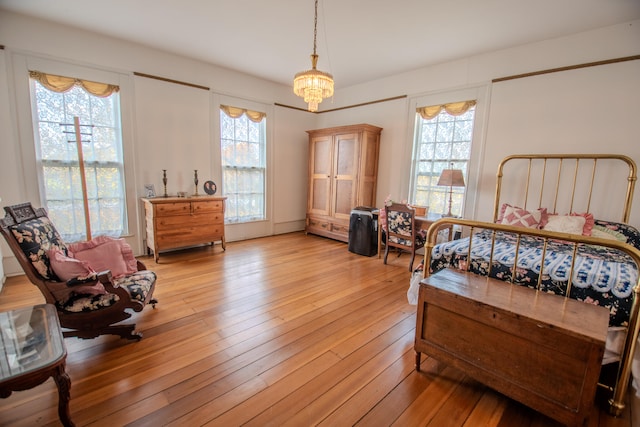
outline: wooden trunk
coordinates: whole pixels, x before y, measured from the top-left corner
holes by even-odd
[[[456,367],[486,385],[548,416],[568,425],[585,425],[593,404],[604,351],[609,315],[605,308],[464,272],[446,269],[424,279],[420,285],[415,345],[417,365],[419,371],[420,353],[428,354],[437,360]]]

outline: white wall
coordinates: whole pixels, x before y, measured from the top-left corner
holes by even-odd
[[[173,192],[188,184],[193,169],[201,169],[201,180],[219,175],[216,160],[216,101],[226,97],[268,106],[271,142],[272,190],[267,224],[258,230],[241,226],[226,227],[230,240],[303,229],[307,186],[307,130],[344,124],[367,123],[383,127],[377,197],[380,202],[389,194],[400,199],[407,196],[415,103],[433,100],[453,101],[451,94],[472,90],[482,99],[474,144],[476,162],[465,215],[483,217],[486,204],[492,203],[496,160],[508,153],[550,150],[592,152],[603,152],[602,139],[607,139],[607,151],[627,154],[639,162],[638,125],[628,118],[640,117],[640,105],[623,95],[639,91],[640,83],[637,62],[619,66],[594,67],[580,71],[584,77],[574,81],[566,72],[524,79],[518,85],[523,96],[533,92],[542,99],[563,89],[562,99],[580,99],[582,111],[613,100],[627,109],[626,116],[605,115],[616,124],[605,128],[602,123],[576,115],[569,119],[559,141],[558,123],[552,123],[553,116],[541,118],[525,108],[518,127],[508,125],[510,118],[498,113],[511,110],[514,102],[519,99],[506,83],[491,84],[492,79],[509,75],[638,54],[639,21],[511,49],[466,58],[346,88],[337,88],[333,101],[325,100],[320,109],[337,108],[402,95],[406,98],[314,115],[306,112],[275,106],[274,103],[304,107],[304,103],[293,95],[290,86],[279,85],[208,64],[115,39],[3,11],[0,15],[0,41],[6,48],[0,55],[0,180],[0,190],[4,205],[30,200],[39,205],[36,177],[25,153],[31,141],[28,112],[22,106],[28,96],[20,82],[24,75],[14,75],[19,58],[60,62],[72,66],[121,75],[131,98],[130,125],[125,136],[132,149],[135,199],[143,194],[143,184],[154,183],[158,193],[161,189],[161,169],[168,169]],[[206,86],[211,91],[184,87],[133,76],[134,71]],[[163,113],[178,118],[199,117],[198,125],[180,129],[158,121]],[[137,216],[130,239],[138,254],[142,252],[141,217]],[[640,226],[639,204],[637,200],[631,223]],[[8,258],[4,265],[7,275],[19,272]],[[188,140],[176,141],[180,135],[192,131]],[[567,144],[576,134],[580,145]],[[525,135],[518,128],[535,129]],[[567,78],[574,84],[565,86],[562,82]],[[201,123],[209,119],[208,131]],[[596,89],[606,82],[609,88]],[[175,166],[165,166],[169,158]],[[583,138],[594,133],[598,138]],[[168,102],[166,110],[158,107]]]

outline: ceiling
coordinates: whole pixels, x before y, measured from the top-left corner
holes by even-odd
[[[427,0],[320,0],[318,14],[318,69],[334,74],[337,89],[365,82],[406,71],[482,53],[640,19],[640,0],[545,0],[527,1],[501,0],[459,0],[450,2]],[[295,73],[311,68],[309,56],[313,49],[313,0],[70,0],[0,0],[1,8],[89,30],[186,56],[290,86]]]

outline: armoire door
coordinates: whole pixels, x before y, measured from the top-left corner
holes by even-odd
[[[331,207],[331,188],[333,177],[332,169],[333,139],[330,135],[328,136],[321,136],[312,138],[310,146],[310,175],[308,205],[308,212],[313,214],[322,215],[329,215]]]
[[[356,193],[357,187],[356,187],[358,168],[358,160],[359,144],[358,133],[347,133],[334,135],[333,177],[334,193],[333,191],[332,209],[334,217],[349,220],[351,211],[355,207]]]

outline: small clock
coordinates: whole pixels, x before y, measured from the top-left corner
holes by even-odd
[[[215,194],[217,190],[217,186],[216,185],[213,181],[209,180],[205,182],[203,187],[206,194],[209,195],[213,195]]]

